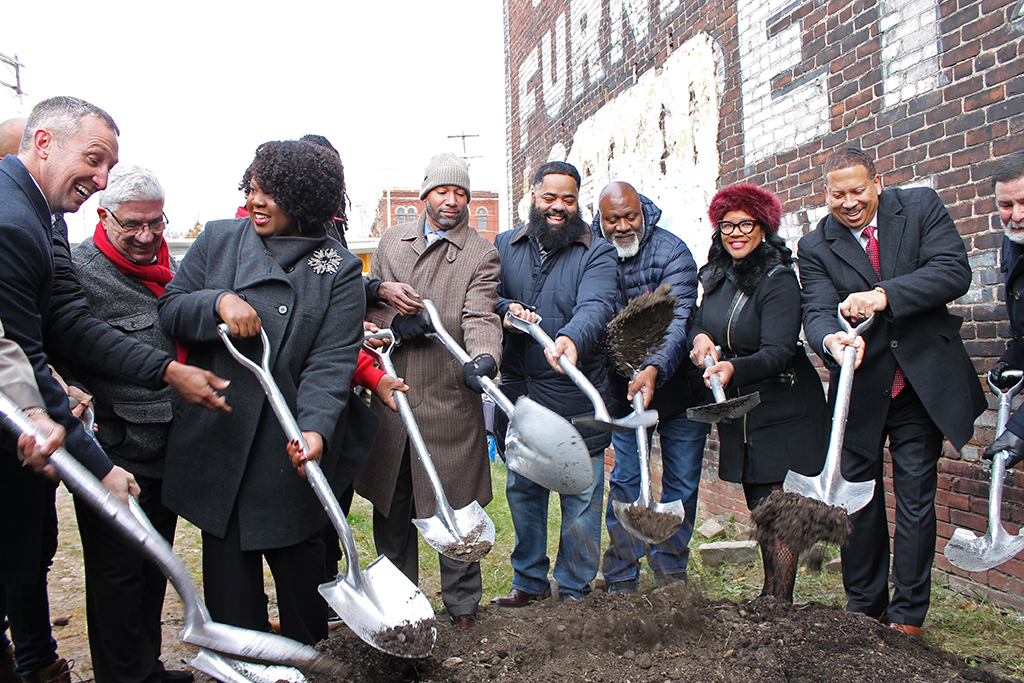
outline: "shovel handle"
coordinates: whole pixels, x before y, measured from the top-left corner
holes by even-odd
[[[464,364],[473,360],[469,355],[448,332],[444,326],[438,311],[430,299],[423,299],[422,302],[435,331],[435,335],[456,359]],[[491,378],[484,376],[477,378],[485,392],[494,402],[499,407],[511,418],[514,410],[514,405]]]
[[[88,470],[64,448],[59,448],[50,456],[50,461],[67,488],[88,505],[120,533],[138,551],[158,565],[171,582],[185,605],[187,621],[205,623],[212,621],[183,563],[172,551],[170,544],[154,529],[135,499],[131,497],[128,508]],[[41,430],[4,394],[0,391],[0,409],[7,427],[16,434],[28,434],[41,441],[45,436]]]
[[[721,403],[725,402],[726,398],[720,374],[716,372],[711,374],[709,378],[711,384],[711,388],[716,402]],[[704,368],[708,369],[714,366],[715,362],[711,355],[707,353],[703,360]]]
[[[228,326],[222,323],[218,327],[218,334],[233,357],[253,372],[259,381],[282,427],[288,441],[298,441],[302,450],[308,450],[308,446],[294,417],[272,375],[269,366],[270,344],[265,332],[261,327],[261,336],[263,347],[261,364],[259,366],[238,351],[231,341]],[[317,462],[309,459],[303,466],[307,479],[336,529],[343,546],[348,568],[345,580],[358,590],[365,590],[360,568],[355,540],[339,503]]]

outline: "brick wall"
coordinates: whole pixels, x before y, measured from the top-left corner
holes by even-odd
[[[629,180],[666,210],[667,228],[684,238],[701,262],[711,238],[703,211],[715,188],[742,180],[768,186],[782,197],[787,211],[781,233],[794,244],[823,214],[819,168],[832,149],[845,144],[859,145],[874,155],[886,186],[926,185],[938,190],[964,238],[974,272],[972,289],[951,308],[965,319],[961,334],[981,376],[1002,352],[1007,331],[996,251],[1002,239],[988,181],[993,161],[1020,144],[1024,126],[1024,0],[765,0],[739,3],[722,0],[505,0],[507,136],[510,204],[520,217],[529,203],[528,175],[540,162],[558,158],[576,163],[584,177],[580,204],[590,212],[605,181]],[[995,417],[991,409],[978,420],[973,441],[958,454],[948,444],[939,467],[939,551],[957,526],[984,531],[989,477],[979,463],[980,450],[993,439]],[[953,583],[968,581],[994,599],[1023,606],[1024,562],[1018,558],[990,572],[970,575],[951,569],[939,552],[935,566]],[[746,513],[739,488],[718,483],[716,445],[709,440],[702,494],[705,511]],[[1003,517],[1014,532],[1024,523],[1024,471],[1018,469],[1007,478]]]
[[[414,222],[424,210],[424,201],[419,199],[419,190],[401,189],[391,189],[382,192],[370,231],[371,237],[380,237],[386,228],[399,223]],[[498,196],[496,192],[479,190],[473,192],[468,208],[470,213],[469,225],[492,242],[500,230],[501,218],[498,206]]]

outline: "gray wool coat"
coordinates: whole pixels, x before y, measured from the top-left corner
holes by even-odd
[[[302,430],[320,433],[325,443],[322,468],[337,487],[336,471],[347,466],[341,447],[343,436],[337,429],[352,394],[349,388],[361,342],[365,302],[360,261],[332,238],[277,237],[265,240],[255,233],[248,218],[210,222],[196,240],[158,303],[161,323],[173,337],[190,343],[189,363],[208,369],[232,383],[223,393],[234,412],[216,414],[178,401],[169,441],[164,477],[164,504],[205,531],[223,539],[232,512],[237,508],[243,551],[283,547],[300,542],[320,530],[328,520],[311,488],[289,463],[283,431],[253,373],[232,358],[216,333],[218,296],[228,291],[238,294],[257,311],[270,342],[272,374]],[[258,337],[232,340],[241,352],[259,362],[262,346]]]
[[[156,391],[118,380],[105,373],[77,370],[73,375],[94,397],[97,426],[96,436],[113,463],[135,474],[153,478],[162,478],[167,439],[173,412],[172,405],[176,392],[170,385]],[[71,251],[76,276],[88,299],[93,315],[129,336],[176,357],[175,341],[160,326],[157,310],[157,298],[138,278],[123,274],[97,247],[91,236]],[[171,257],[170,270],[175,273],[179,263]]]
[[[411,284],[422,297],[431,300],[437,307],[447,330],[470,355],[489,354],[500,364],[502,331],[495,311],[500,264],[496,248],[466,223],[446,231],[443,238],[426,250],[424,235],[425,214],[421,214],[417,222],[395,225],[385,232],[373,257],[370,277]],[[426,339],[396,348],[392,357],[397,371],[409,387],[408,399],[451,506],[457,509],[475,500],[485,506],[492,498],[490,474],[481,397],[463,385],[462,366],[437,339]],[[408,437],[399,415],[389,409],[374,395],[371,406],[381,421],[372,454],[356,480],[356,490],[385,515],[389,513],[402,457]],[[417,518],[432,516],[436,503],[426,475],[412,450],[411,459]],[[367,318],[382,327],[388,327],[396,312],[386,304],[369,307]]]

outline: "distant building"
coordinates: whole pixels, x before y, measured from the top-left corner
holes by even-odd
[[[416,221],[424,209],[424,202],[419,199],[419,191],[408,189],[390,189],[382,191],[370,232],[372,237],[379,238],[386,228],[396,224]],[[469,224],[489,240],[493,241],[499,230],[498,194],[490,191],[474,190],[468,207],[470,213]]]

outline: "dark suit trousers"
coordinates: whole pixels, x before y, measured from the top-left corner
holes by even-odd
[[[214,621],[259,631],[269,631],[267,597],[264,591],[263,558],[267,561],[275,581],[282,635],[312,646],[327,637],[327,603],[317,590],[324,578],[324,544],[319,531],[303,541],[287,547],[261,550],[241,551],[237,505],[232,514],[224,540],[203,531],[203,577],[205,602]]]
[[[92,664],[96,683],[159,683],[164,668],[161,662],[161,617],[167,579],[160,569],[128,544],[118,532],[76,497],[75,504],[85,563],[87,618]],[[141,490],[139,502],[156,530],[169,542],[173,542],[177,516],[161,504],[162,480],[135,475]]]
[[[872,459],[843,449],[842,475],[850,481],[876,480],[875,494],[868,506],[850,516],[854,531],[842,553],[843,578],[848,602],[847,610],[877,617],[887,614],[890,621],[920,627],[924,621],[929,605],[932,567],[936,538],[936,520],[934,501],[937,485],[937,463],[941,454],[943,436],[929,416],[910,384],[895,398],[891,399],[880,443]],[[891,572],[893,595],[889,599],[890,549],[883,477],[883,447],[887,435],[893,466],[893,487],[896,503]]]
[[[13,643],[18,664],[17,675],[22,677],[47,667],[57,660],[57,644],[51,633],[46,576],[57,548],[57,520],[54,499],[55,489],[49,488],[47,494],[51,498],[44,507],[46,517],[44,525],[46,537],[41,545],[40,574],[36,582],[29,584],[12,584],[0,585],[0,615],[6,614],[10,624],[10,639]]]
[[[375,508],[373,521],[374,537],[377,552],[392,561],[413,583],[418,585],[418,545],[417,530],[412,521],[415,509],[410,456],[410,445],[407,440],[389,515],[385,516]],[[452,617],[468,614],[475,614],[482,595],[482,578],[479,562],[466,563],[451,559],[439,554],[442,599]]]

